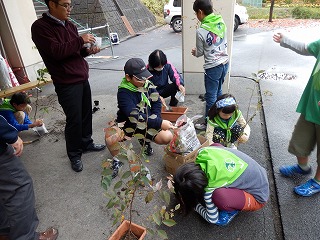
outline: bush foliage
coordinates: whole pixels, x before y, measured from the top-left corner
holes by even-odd
[[[142,3],[156,16],[162,16],[163,18],[163,9],[164,5],[168,3],[168,0],[141,0]]]

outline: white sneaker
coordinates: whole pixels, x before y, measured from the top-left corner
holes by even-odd
[[[237,146],[233,143],[231,143],[228,147],[232,149],[237,149]]]
[[[198,130],[206,130],[207,126],[206,124],[202,123],[198,124],[195,124],[195,128]]]

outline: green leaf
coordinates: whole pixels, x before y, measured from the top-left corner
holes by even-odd
[[[127,128],[124,130],[128,133],[133,133],[135,130],[132,128]]]
[[[118,181],[114,186],[114,189],[118,189],[122,186],[123,182],[122,181]]]
[[[137,106],[141,112],[142,111],[146,108],[146,103],[143,101],[141,101],[138,105],[137,103]]]
[[[173,219],[167,219],[163,221],[163,224],[169,227],[171,227],[177,224],[176,223]]]
[[[168,206],[170,202],[170,194],[169,193],[165,191],[161,191],[160,196],[161,200],[162,199]]]
[[[158,212],[154,212],[156,213],[152,214],[153,221],[158,225],[160,226],[161,224],[161,217],[159,213]]]
[[[147,203],[151,202],[154,196],[154,192],[153,191],[149,191],[151,192],[148,192],[147,196],[145,198],[145,202]]]
[[[122,179],[126,179],[131,176],[131,171],[127,171],[122,175]]]
[[[150,98],[153,102],[157,101],[159,98],[159,93],[157,92],[153,92],[152,94],[151,92]]]
[[[107,188],[110,187],[112,178],[111,176],[105,176],[107,177],[103,177],[101,181],[102,185],[105,185]]]
[[[151,134],[149,135],[154,136],[158,134],[158,131],[154,129],[149,129],[147,130],[148,134]]]
[[[141,179],[141,180],[145,185],[149,185],[150,181],[149,180],[146,176],[142,176]]]
[[[176,210],[180,209],[180,204],[177,204],[174,209]]]
[[[113,200],[114,199],[110,199],[106,206],[108,209],[113,208],[113,207],[115,204]]]
[[[158,230],[157,233],[158,231],[158,236],[162,239],[168,239],[167,233],[163,230]]]
[[[139,87],[137,90],[140,92],[147,92],[149,90],[144,87]]]
[[[131,161],[135,162],[136,160],[136,156],[135,152],[131,149],[128,149],[126,153],[128,160]]]
[[[145,122],[145,120],[143,116],[141,115],[139,115],[139,119],[138,117],[139,122]]]
[[[144,135],[140,134],[134,134],[133,136],[137,138],[138,139],[143,139],[146,137]]]
[[[138,122],[137,124],[137,128],[142,130],[146,129],[147,125],[146,122]]]
[[[113,171],[113,170],[109,168],[105,168],[102,172],[102,175],[107,177],[108,176],[112,175]]]
[[[107,184],[102,182],[101,184],[104,190],[108,191],[109,185],[107,185]]]
[[[147,118],[152,119],[156,119],[157,117],[157,115],[155,114],[153,114]]]
[[[138,115],[139,113],[140,112],[136,109],[135,109],[129,114],[132,115]]]
[[[133,117],[129,117],[129,121],[132,123],[138,123],[138,120],[137,119]]]

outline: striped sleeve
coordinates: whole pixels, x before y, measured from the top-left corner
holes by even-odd
[[[204,200],[206,205],[206,207],[204,207],[200,204],[197,205],[195,209],[207,222],[212,223],[216,223],[218,220],[219,214],[218,209],[214,204],[212,201],[212,196],[213,190],[211,191],[205,192],[204,196]]]

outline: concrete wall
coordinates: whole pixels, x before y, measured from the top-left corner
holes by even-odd
[[[182,33],[183,39],[182,43],[183,47],[183,72],[185,80],[185,84],[186,90],[188,94],[201,94],[205,93],[204,84],[204,72],[203,65],[204,61],[203,57],[196,58],[191,55],[191,50],[196,44],[196,30],[199,26],[199,22],[193,10],[193,1],[183,1],[182,7],[183,21],[183,29]],[[221,14],[224,20],[227,25],[228,33],[228,51],[231,61],[232,47],[233,34],[234,12],[234,6],[235,0],[212,0],[213,5],[214,9],[214,13]],[[229,78],[230,70],[227,78],[223,87],[225,92],[227,91],[229,84]]]
[[[22,68],[22,70],[15,72],[17,77],[18,81],[23,81],[22,77],[26,74],[31,79],[36,79],[35,74],[34,64],[42,61],[41,58],[32,41],[30,28],[32,23],[36,20],[36,16],[33,5],[32,0],[25,1],[19,0],[1,0],[0,25],[0,34],[5,50],[8,60],[12,68]]]
[[[31,38],[31,25],[37,18],[33,2],[33,0],[0,0],[0,34],[6,55],[10,63],[13,68],[20,68],[23,70],[15,72],[19,81],[23,82],[22,79],[25,75],[32,81],[37,79],[36,70],[44,67],[42,60]],[[120,38],[125,38],[133,34],[151,27],[156,24],[155,16],[138,0],[73,0],[72,3],[75,6],[71,13],[71,18],[75,20],[78,29],[89,28],[106,25],[108,23],[110,27],[110,32],[117,32]],[[107,36],[106,28],[93,32],[99,36]],[[132,29],[130,33],[128,29],[128,25]],[[125,25],[124,20],[128,20]],[[40,1],[44,4],[44,0]]]

